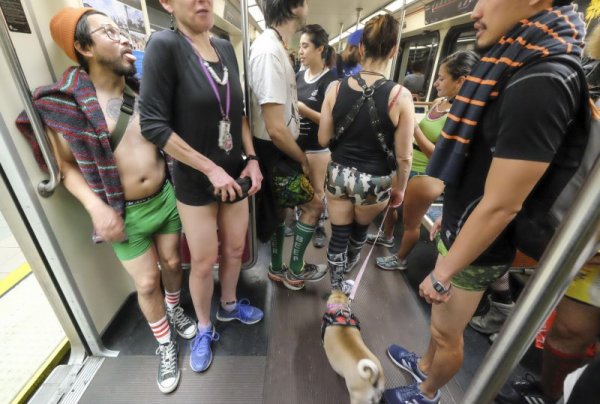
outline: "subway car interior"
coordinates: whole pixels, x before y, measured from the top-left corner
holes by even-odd
[[[186,340],[179,343],[180,384],[174,392],[163,395],[156,387],[157,358],[156,344],[138,304],[134,285],[107,243],[92,243],[92,223],[82,205],[63,187],[51,146],[43,151],[50,173],[39,169],[29,145],[13,124],[21,111],[34,115],[31,100],[33,89],[56,81],[67,67],[73,64],[53,42],[49,29],[50,18],[64,7],[90,6],[105,12],[129,32],[140,77],[146,42],[152,33],[170,29],[170,17],[158,0],[0,0],[3,55],[0,64],[3,87],[0,98],[0,209],[3,219],[0,235],[12,241],[0,250],[20,251],[17,261],[2,257],[0,319],[3,351],[0,402],[63,403],[297,403],[349,403],[347,384],[330,366],[321,339],[322,317],[331,288],[328,279],[309,284],[300,292],[289,290],[267,278],[270,256],[269,244],[258,241],[254,200],[250,200],[250,221],[237,293],[264,311],[264,320],[254,325],[213,321],[221,339],[213,344],[214,360],[208,372],[196,373],[189,366],[190,347]],[[494,340],[468,326],[464,334],[464,362],[459,372],[442,390],[441,403],[486,403],[510,377],[540,374],[541,351],[533,341],[561,295],[545,293],[544,285],[560,271],[565,280],[598,241],[598,197],[589,192],[575,202],[579,210],[568,216],[553,242],[556,249],[537,262],[519,253],[510,271],[510,286],[517,303],[514,315]],[[434,84],[441,61],[458,50],[474,50],[476,33],[470,15],[477,0],[309,0],[308,24],[320,24],[329,34],[331,47],[341,53],[349,36],[376,15],[390,14],[401,23],[398,52],[387,68],[387,76],[398,83],[419,65],[425,77],[422,89],[412,94],[417,118],[422,117],[437,97]],[[376,268],[375,257],[397,251],[402,234],[401,217],[395,228],[393,246],[365,244],[358,267],[366,267],[351,307],[360,322],[362,338],[384,367],[386,389],[409,384],[413,380],[389,359],[385,349],[394,342],[419,353],[427,349],[431,308],[419,295],[419,285],[435,266],[437,250],[428,233],[442,212],[443,196],[432,205],[422,222],[419,241],[408,257],[407,271],[381,271]],[[231,41],[239,64],[242,87],[249,92],[245,73],[250,43],[267,28],[260,0],[212,0],[215,19],[212,35]],[[182,242],[184,277],[181,305],[187,313],[194,312],[188,287],[189,253]],[[327,264],[326,249],[309,245],[305,261]],[[383,219],[382,214],[370,225],[369,233],[376,233]],[[215,318],[220,298],[215,293],[210,317]],[[288,46],[289,53],[297,53],[299,34]],[[286,237],[284,258],[291,254],[292,240]],[[490,309],[483,298],[476,315]],[[577,1],[581,11],[590,7],[590,1]],[[214,270],[215,291],[220,281]],[[291,211],[286,222],[295,220]],[[332,234],[326,221],[326,234]]]

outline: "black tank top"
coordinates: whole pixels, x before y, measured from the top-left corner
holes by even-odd
[[[389,175],[391,171],[386,161],[386,156],[377,137],[371,121],[367,102],[365,102],[353,122],[341,136],[332,152],[331,157],[334,162],[347,166],[354,167],[362,172],[378,176]],[[375,90],[373,97],[387,146],[390,150],[394,150],[393,146],[395,127],[388,114],[388,103],[390,94],[396,83],[392,81],[388,81]],[[352,78],[346,78],[341,83],[332,114],[335,127],[348,114],[353,106],[362,95],[362,91],[351,89],[347,81]]]

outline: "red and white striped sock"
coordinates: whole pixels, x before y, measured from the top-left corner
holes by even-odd
[[[180,297],[181,289],[175,292],[170,292],[166,290],[165,291],[165,300],[166,304],[169,309],[172,309],[179,304],[180,300]]]
[[[165,316],[157,322],[153,323],[149,323],[153,333],[159,344],[164,344],[169,343],[171,339],[169,323],[168,324],[167,316]]]

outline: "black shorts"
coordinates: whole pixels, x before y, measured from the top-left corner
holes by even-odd
[[[184,204],[192,206],[204,206],[218,201],[212,193],[208,190],[211,184],[206,175],[191,167],[181,162],[174,161],[173,171],[175,191],[175,195],[177,200]],[[239,177],[244,167],[243,161],[240,155],[239,161],[233,161],[222,167],[231,177],[235,179]]]
[[[328,147],[323,147],[319,144],[317,134],[315,133],[311,133],[306,135],[301,134],[298,138],[297,141],[298,146],[305,152],[309,153],[312,152],[322,152],[328,150]]]

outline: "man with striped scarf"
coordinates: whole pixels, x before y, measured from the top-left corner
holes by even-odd
[[[388,403],[439,403],[440,390],[460,369],[463,359],[463,333],[486,288],[507,271],[515,255],[511,223],[528,197],[549,200],[556,197],[558,189],[535,185],[552,180],[561,189],[575,171],[573,165],[564,161],[583,153],[580,139],[572,135],[573,122],[581,118],[583,83],[578,72],[585,33],[584,25],[575,7],[564,0],[479,0],[471,16],[475,21],[477,47],[485,54],[466,80],[452,106],[448,119],[427,170],[429,175],[443,180],[446,184],[443,216],[438,244],[439,255],[435,268],[420,285],[419,292],[432,307],[431,336],[427,350],[422,357],[398,345],[389,346],[388,353],[393,362],[412,374],[416,382],[409,386],[386,390],[385,397]]]

